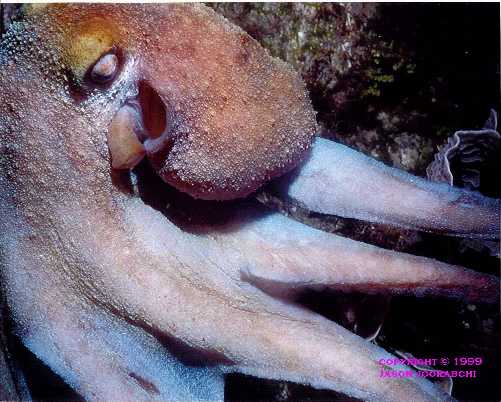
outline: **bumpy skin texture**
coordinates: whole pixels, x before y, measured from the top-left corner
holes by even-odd
[[[459,297],[476,301],[495,301],[499,293],[499,279],[425,258],[393,252],[315,230],[248,201],[206,204],[192,197],[231,198],[244,196],[251,188],[298,163],[314,131],[313,115],[299,79],[281,62],[269,58],[248,36],[200,5],[134,6],[92,5],[64,5],[29,10],[23,22],[13,24],[0,51],[0,242],[2,249],[2,283],[15,326],[15,332],[29,348],[87,400],[222,400],[224,372],[239,372],[337,390],[369,401],[442,401],[451,397],[420,377],[379,379],[379,359],[392,357],[388,353],[325,318],[294,304],[293,294],[306,288],[330,287],[343,290]],[[473,211],[467,222],[479,221],[472,235],[496,239],[499,228],[499,202],[438,185],[426,186],[421,179],[392,171],[318,138],[309,157],[293,179],[284,179],[291,187],[291,195],[308,207],[324,210],[335,200],[348,217],[373,204],[369,216],[400,224],[418,222],[418,227],[468,236],[446,218],[465,219],[465,210]],[[106,139],[112,120],[130,99],[135,99],[145,83],[156,92],[168,112],[167,127],[175,134],[167,156],[160,158],[153,143],[144,142],[151,163],[168,182],[189,195],[173,190],[142,164],[127,182],[128,172],[113,171]],[[356,166],[360,181],[379,184],[384,204],[368,196],[353,209],[354,197],[322,189],[326,177],[334,182],[344,173],[332,173],[332,161],[342,157]],[[120,56],[120,71],[112,82],[99,86],[88,81],[88,69],[110,48]],[[409,206],[417,196],[429,200],[433,210],[415,213]],[[392,191],[395,178],[409,194],[404,203]],[[159,106],[149,98],[140,108],[144,115]],[[250,50],[245,57],[234,49]]]
[[[246,196],[270,179],[295,167],[308,148],[315,132],[315,116],[300,77],[285,63],[269,56],[263,48],[247,34],[209,9],[200,7],[128,8],[110,6],[106,9],[80,8],[74,13],[67,8],[44,10],[46,21],[37,25],[43,33],[50,27],[63,27],[47,40],[61,50],[77,81],[81,81],[88,66],[111,47],[121,49],[124,59],[134,57],[136,64],[134,70],[136,80],[148,84],[156,90],[165,107],[166,127],[151,144],[145,143],[151,163],[167,182],[197,198],[212,199],[228,199]],[[136,30],[144,23],[144,30]]]
[[[164,105],[166,116],[166,128],[154,134],[155,141],[145,143],[150,161],[165,181],[197,198],[212,199],[229,199],[247,196],[267,181],[295,167],[305,154],[315,133],[315,116],[301,78],[286,63],[272,57],[250,36],[209,9],[198,7],[165,7],[129,8],[108,6],[99,8],[76,8],[73,13],[68,7],[53,7],[30,11],[36,21],[34,29],[44,36],[46,43],[58,50],[58,61],[70,70],[70,77],[77,91],[86,90],[86,69],[102,55],[112,48],[119,50],[123,63],[135,63],[133,74],[136,80],[155,89]],[[152,29],[137,30],[141,24]]]

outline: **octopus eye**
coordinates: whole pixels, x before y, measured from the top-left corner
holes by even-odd
[[[93,66],[90,72],[90,77],[93,82],[100,84],[104,84],[109,82],[114,79],[117,73],[119,65],[119,61],[117,56],[113,53],[109,53],[102,56]]]

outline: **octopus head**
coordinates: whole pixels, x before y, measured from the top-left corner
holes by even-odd
[[[245,197],[269,180],[294,168],[310,147],[316,128],[315,116],[301,78],[285,63],[269,55],[253,38],[206,7],[154,7],[118,7],[111,5],[87,6],[67,6],[33,7],[27,10],[29,26],[38,31],[63,69],[62,75],[69,81],[67,100],[85,109],[95,122],[100,120],[106,131],[113,169],[131,169],[146,156],[163,181],[196,198],[221,200]],[[155,31],[137,30],[138,26],[155,27]],[[94,134],[104,136],[102,131]]]

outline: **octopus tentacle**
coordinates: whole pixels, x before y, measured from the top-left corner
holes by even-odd
[[[253,375],[308,384],[317,388],[334,389],[366,401],[398,401],[407,400],[410,394],[413,401],[449,401],[454,399],[427,381],[417,377],[415,372],[404,378],[380,378],[381,369],[390,369],[379,364],[380,359],[390,359],[394,357],[382,349],[362,339],[336,324],[313,313],[291,306],[285,306],[270,302],[266,303],[267,314],[256,314],[251,318],[252,326],[241,323],[245,335],[245,339],[252,344],[252,349],[241,348],[238,341],[225,343],[228,353],[235,352],[234,359],[235,365],[231,370]],[[411,371],[408,367],[392,366],[393,369]]]
[[[390,167],[338,143],[318,138],[314,142],[309,159],[291,175],[276,184],[280,190],[293,200],[306,208],[316,212],[394,225],[407,228],[475,238],[499,239],[500,231],[501,201],[482,196],[476,193],[429,181]]]
[[[454,266],[431,259],[383,249],[312,228],[277,213],[270,213],[254,206],[239,206],[238,216],[217,227],[198,227],[199,236],[180,235],[167,220],[163,220],[163,225],[153,232],[159,242],[159,232],[166,233],[165,248],[170,240],[176,239],[178,259],[185,259],[188,254],[183,252],[182,244],[187,249],[200,250],[196,266],[216,261],[219,268],[228,274],[232,281],[246,281],[275,295],[285,296],[305,288],[329,287],[343,290],[362,289],[369,292],[428,295],[459,297],[473,301],[495,302],[499,294],[499,280],[493,276],[477,272],[458,266]],[[131,202],[130,216],[136,216],[129,221],[129,226],[141,233],[141,238],[148,236],[148,231],[159,225],[144,219],[144,205],[138,208]]]
[[[114,267],[121,275],[115,288],[113,298],[122,301],[130,315],[140,317],[152,332],[163,333],[181,343],[213,357],[214,361],[226,371],[245,373],[262,377],[295,381],[317,387],[337,390],[371,401],[404,401],[403,395],[412,395],[415,401],[449,400],[447,396],[426,381],[417,378],[382,381],[379,377],[381,367],[377,363],[380,358],[392,358],[389,354],[323,318],[301,308],[272,297],[249,285],[241,284],[235,277],[243,260],[235,244],[244,239],[238,233],[253,224],[245,221],[228,226],[228,237],[212,233],[205,235],[182,232],[166,220],[158,220],[158,212],[132,199],[127,202],[126,213],[130,233],[140,236],[131,243],[150,248],[147,262],[135,256],[135,250],[130,249],[127,257],[131,266]],[[118,261],[112,255],[105,265]],[[199,251],[188,256],[185,251],[189,249]],[[295,223],[284,218],[283,223]],[[270,227],[257,225],[264,230]],[[176,245],[167,249],[166,244]],[[232,238],[232,243],[225,243]],[[217,252],[220,258],[215,259]]]
[[[241,228],[238,232],[224,238],[224,244],[237,250],[248,259],[241,277],[271,293],[285,295],[290,292],[306,288],[325,287],[343,290],[359,289],[368,292],[427,295],[459,297],[472,301],[496,301],[499,294],[499,280],[493,276],[483,274],[458,266],[454,266],[431,259],[383,249],[367,244],[317,230],[293,221],[276,213],[250,225]]]
[[[87,401],[223,401],[224,383],[222,371],[214,367],[187,367],[156,338],[115,311],[104,308],[102,303],[85,299],[66,287],[57,276],[50,273],[51,267],[38,267],[46,273],[42,278],[30,268],[16,279],[7,277],[10,286],[9,298],[17,301],[13,313],[16,323],[15,330],[25,345]],[[21,265],[39,264],[30,255],[22,254]]]

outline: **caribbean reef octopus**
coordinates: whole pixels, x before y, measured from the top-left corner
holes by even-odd
[[[246,33],[203,5],[155,5],[69,4],[25,7],[22,18],[12,24],[2,41],[0,55],[0,205],[1,283],[15,333],[27,347],[86,400],[223,401],[225,374],[233,372],[290,381],[338,391],[365,401],[445,401],[453,398],[424,378],[380,378],[381,359],[392,359],[392,354],[295,302],[295,295],[303,289],[329,288],[343,291],[459,298],[477,302],[495,302],[499,294],[499,278],[430,259],[387,250],[317,230],[258,204],[251,194],[273,179],[284,195],[311,211],[414,229],[479,239],[499,240],[500,202],[477,193],[426,180],[389,167],[347,147],[316,136],[315,114],[300,76],[284,62],[274,58]]]

